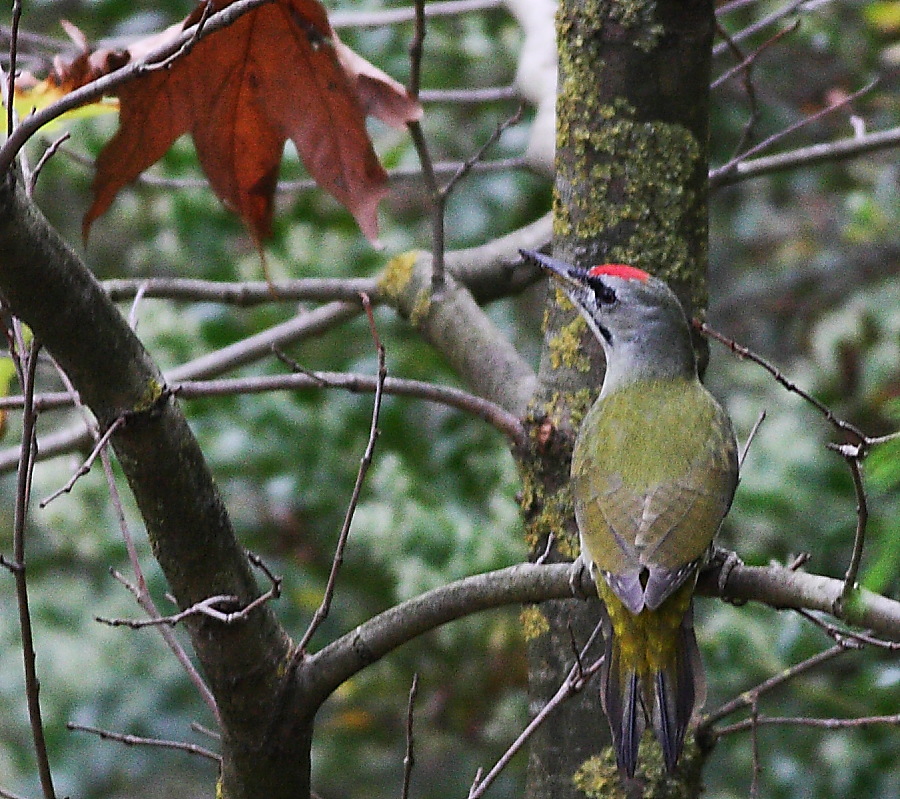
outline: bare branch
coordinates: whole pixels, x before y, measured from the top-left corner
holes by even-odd
[[[415,8],[407,6],[402,8],[370,11],[335,11],[328,16],[334,29],[373,27],[381,27],[387,25],[415,21]],[[455,16],[498,8],[503,5],[503,0],[430,0],[425,6],[425,17]]]
[[[231,595],[217,595],[208,597],[175,614],[163,617],[155,613],[150,619],[138,620],[109,619],[101,617],[94,617],[97,622],[113,627],[124,626],[135,629],[166,626],[173,627],[192,616],[206,616],[227,625],[246,620],[252,612],[265,603],[280,598],[281,592],[282,578],[274,575],[259,557],[250,552],[246,553],[251,563],[262,571],[272,583],[270,589],[236,611],[226,611],[218,609],[220,605],[233,605],[239,602],[238,597]],[[138,589],[130,584],[115,570],[111,570],[112,575],[129,588],[135,596],[139,598]]]
[[[63,143],[67,141],[70,137],[70,133],[66,132],[51,143],[41,156],[28,180],[26,191],[29,196],[33,195],[35,190],[36,184],[42,169],[52,156],[56,153]]]
[[[409,799],[409,792],[412,773],[415,764],[414,751],[414,741],[413,714],[415,701],[418,690],[418,682],[419,678],[418,673],[414,674],[408,701],[406,725],[406,749],[403,764],[404,768],[400,799]]]
[[[307,647],[313,635],[328,615],[351,526],[359,500],[364,481],[372,462],[375,445],[380,432],[378,425],[381,407],[384,383],[387,373],[385,361],[385,350],[379,339],[375,325],[369,298],[363,295],[363,304],[368,316],[372,335],[376,348],[378,360],[378,372],[369,437],[358,471],[356,480],[341,529],[323,599],[292,656],[292,665],[300,661],[305,656]]]
[[[742,70],[743,86],[749,102],[749,116],[743,127],[742,133],[734,149],[735,154],[741,152],[746,142],[750,139],[754,127],[759,115],[758,103],[755,85],[753,81],[752,68],[755,61],[755,55],[747,58],[725,29],[717,21],[716,28],[736,57],[740,60],[738,66],[718,78],[711,83],[710,90],[715,89],[720,83],[737,70]]]
[[[421,70],[424,40],[427,32],[425,21],[425,5],[424,0],[414,0],[414,32],[412,40],[409,46],[410,72],[408,91],[411,97],[417,100],[420,94]]]
[[[839,719],[833,718],[825,719],[802,717],[770,717],[760,716],[754,719],[749,719],[727,726],[723,726],[716,731],[716,737],[722,737],[726,735],[744,731],[753,726],[760,725],[804,726],[831,730],[855,728],[884,724],[893,725],[900,725],[900,714],[879,716],[861,717],[846,719]]]
[[[44,499],[40,501],[39,506],[42,510],[53,500],[65,493],[70,493],[78,479],[88,474],[93,464],[102,451],[107,445],[112,436],[125,420],[125,416],[118,416],[102,435],[98,438],[94,448],[88,457],[65,484]]]
[[[183,742],[149,738],[127,734],[116,733],[94,727],[67,722],[66,726],[68,730],[86,732],[94,734],[105,740],[112,740],[130,746],[148,746],[182,751],[205,758],[217,763],[221,763],[221,758],[218,754],[197,745]]]
[[[861,646],[872,646],[890,651],[900,651],[900,641],[889,641],[877,638],[867,633],[844,629],[819,618],[812,613],[803,609],[795,609],[795,612],[821,629],[833,640],[839,643],[850,641],[855,642]]]
[[[169,386],[170,391],[181,399],[307,389],[324,387],[344,390],[354,393],[374,393],[378,383],[376,376],[352,373],[315,372],[303,371],[297,374],[180,382]],[[518,445],[524,443],[524,429],[519,418],[498,405],[461,389],[422,381],[387,377],[383,387],[385,394],[421,399],[446,405],[484,420],[506,435],[512,443]],[[35,406],[45,410],[71,406],[74,402],[69,392],[54,392],[35,396]],[[0,409],[20,408],[24,400],[21,396],[0,398]]]
[[[273,282],[274,294],[265,281],[227,283],[218,281],[180,278],[140,278],[136,279],[117,279],[104,281],[103,285],[112,300],[121,301],[133,298],[140,291],[148,298],[196,302],[212,302],[243,307],[252,307],[263,304],[303,301],[326,302],[336,300],[358,303],[359,293],[364,292],[371,296],[377,292],[377,278],[309,278]]]
[[[26,698],[33,743],[42,790],[45,799],[55,799],[55,792],[48,754],[39,698],[40,684],[37,674],[36,658],[25,567],[25,533],[33,470],[36,416],[33,409],[34,384],[40,345],[35,338],[26,356],[20,356],[14,353],[24,351],[11,348],[17,367],[25,398],[22,436],[15,498],[13,532],[13,558],[14,568],[10,569],[14,577],[23,655]]]
[[[878,81],[873,81],[862,88],[829,105],[815,113],[804,117],[760,142],[732,159],[716,170],[726,175],[732,170],[736,168],[738,164],[756,154],[765,151],[794,132],[848,105],[873,89]]]
[[[865,542],[865,537],[868,518],[868,509],[865,488],[862,481],[861,466],[861,459],[866,455],[863,447],[849,447],[845,445],[841,450],[852,476],[857,502],[856,512],[857,516],[857,522],[852,553],[845,576],[843,589],[840,599],[840,604],[844,605],[851,600],[857,585],[857,579]]]
[[[475,88],[448,89],[420,90],[418,98],[421,103],[429,103],[476,104],[481,105],[493,102],[509,101],[521,99],[518,89],[515,85],[504,86]]]
[[[846,652],[858,649],[858,647],[847,643],[841,643],[802,661],[764,681],[754,688],[743,692],[738,696],[723,705],[716,710],[704,715],[698,727],[698,734],[702,734],[718,721],[727,716],[737,711],[751,706],[758,701],[759,697],[790,681],[799,675],[807,672],[825,663]]]
[[[599,670],[603,663],[603,656],[587,667],[582,667],[582,659],[600,631],[602,625],[598,624],[580,653],[575,651],[575,662],[566,678],[556,693],[537,714],[486,775],[481,776],[481,769],[468,795],[468,799],[479,799],[534,733],[556,708],[572,696],[581,691],[588,682]]]
[[[726,347],[739,357],[748,359],[765,369],[774,379],[790,392],[798,395],[818,410],[834,427],[843,432],[849,434],[862,443],[868,441],[867,437],[858,427],[836,416],[831,409],[792,382],[786,377],[774,366],[761,357],[742,345],[714,330],[708,324],[693,319],[693,327],[708,337],[712,338]]]
[[[746,160],[746,152],[737,163],[716,168],[709,171],[710,188],[714,189],[748,179],[775,172],[853,157],[882,149],[897,147],[900,143],[900,127],[858,136],[850,137],[833,142],[813,145],[770,156]]]
[[[754,35],[767,27],[796,12],[811,0],[792,0],[786,5],[762,18],[731,36],[732,42],[739,42]],[[721,55],[730,47],[726,42],[714,46],[712,52],[714,57]],[[724,14],[736,7],[736,4],[728,4],[732,7],[718,9],[717,16]]]
[[[756,421],[751,429],[743,446],[740,452],[738,460],[739,469],[743,467],[744,462],[748,454],[753,441],[766,417],[766,411],[764,410],[760,412],[760,413]]]
[[[12,20],[9,47],[9,70],[7,78],[5,101],[7,115],[6,124],[7,139],[13,133],[15,118],[14,104],[16,75],[18,70],[17,60],[19,25],[21,20],[21,0],[14,0],[12,7]]]

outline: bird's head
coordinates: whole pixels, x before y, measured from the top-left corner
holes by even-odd
[[[666,376],[690,376],[696,374],[695,360],[686,319],[680,302],[665,282],[636,267],[620,264],[604,264],[585,269],[534,251],[520,250],[522,255],[543,267],[563,290],[587,322],[589,327],[600,342],[606,354],[608,370],[623,378]]]

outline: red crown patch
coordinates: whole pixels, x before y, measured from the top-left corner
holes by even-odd
[[[644,282],[648,280],[650,276],[647,272],[638,268],[629,265],[621,264],[605,264],[595,266],[590,269],[588,273],[591,277],[604,276],[610,276],[634,280],[638,280]]]

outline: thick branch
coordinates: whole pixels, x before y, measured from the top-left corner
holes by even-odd
[[[111,440],[142,514],[156,556],[181,607],[186,607],[214,594],[231,594],[245,605],[260,594],[197,443],[175,401],[163,391],[162,376],[127,323],[91,273],[27,199],[9,172],[0,185],[0,295],[9,309],[27,323],[68,376],[104,429],[121,416],[126,420]],[[196,619],[190,626],[195,649],[217,701],[225,727],[223,768],[228,798],[252,795],[229,788],[250,774],[249,783],[263,779],[256,749],[273,709],[266,703],[274,698],[280,677],[279,666],[288,655],[288,640],[268,606],[260,606],[244,624],[225,626],[208,619]],[[308,787],[308,757],[299,736],[283,745],[284,763],[279,766],[279,779],[297,795]],[[284,789],[267,791],[264,782],[259,795],[282,796]]]
[[[469,291],[448,275],[441,290],[432,292],[430,259],[424,253],[417,256],[406,254],[391,260],[380,281],[381,299],[394,307],[429,341],[450,361],[456,371],[474,392],[517,415],[522,415],[534,391],[536,380],[533,370],[478,305]]]
[[[403,644],[450,621],[487,609],[513,604],[572,598],[572,564],[523,564],[463,579],[435,589],[398,605],[371,619],[306,660],[302,668],[310,702],[317,705],[346,680]],[[844,586],[841,580],[778,567],[729,566],[714,565],[703,572],[697,593],[704,596],[724,596],[731,601],[757,601],[779,609],[802,608],[831,614]],[[900,602],[862,590],[857,603],[842,614],[843,620],[893,639],[900,639]],[[592,595],[594,590],[589,578],[582,572],[586,580],[579,586],[586,597]],[[719,586],[723,568],[728,568],[724,594]]]

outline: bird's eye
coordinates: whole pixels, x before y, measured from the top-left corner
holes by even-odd
[[[613,304],[616,300],[616,294],[614,290],[603,282],[600,278],[588,278],[588,287],[593,291],[596,301],[601,305],[608,305]]]

